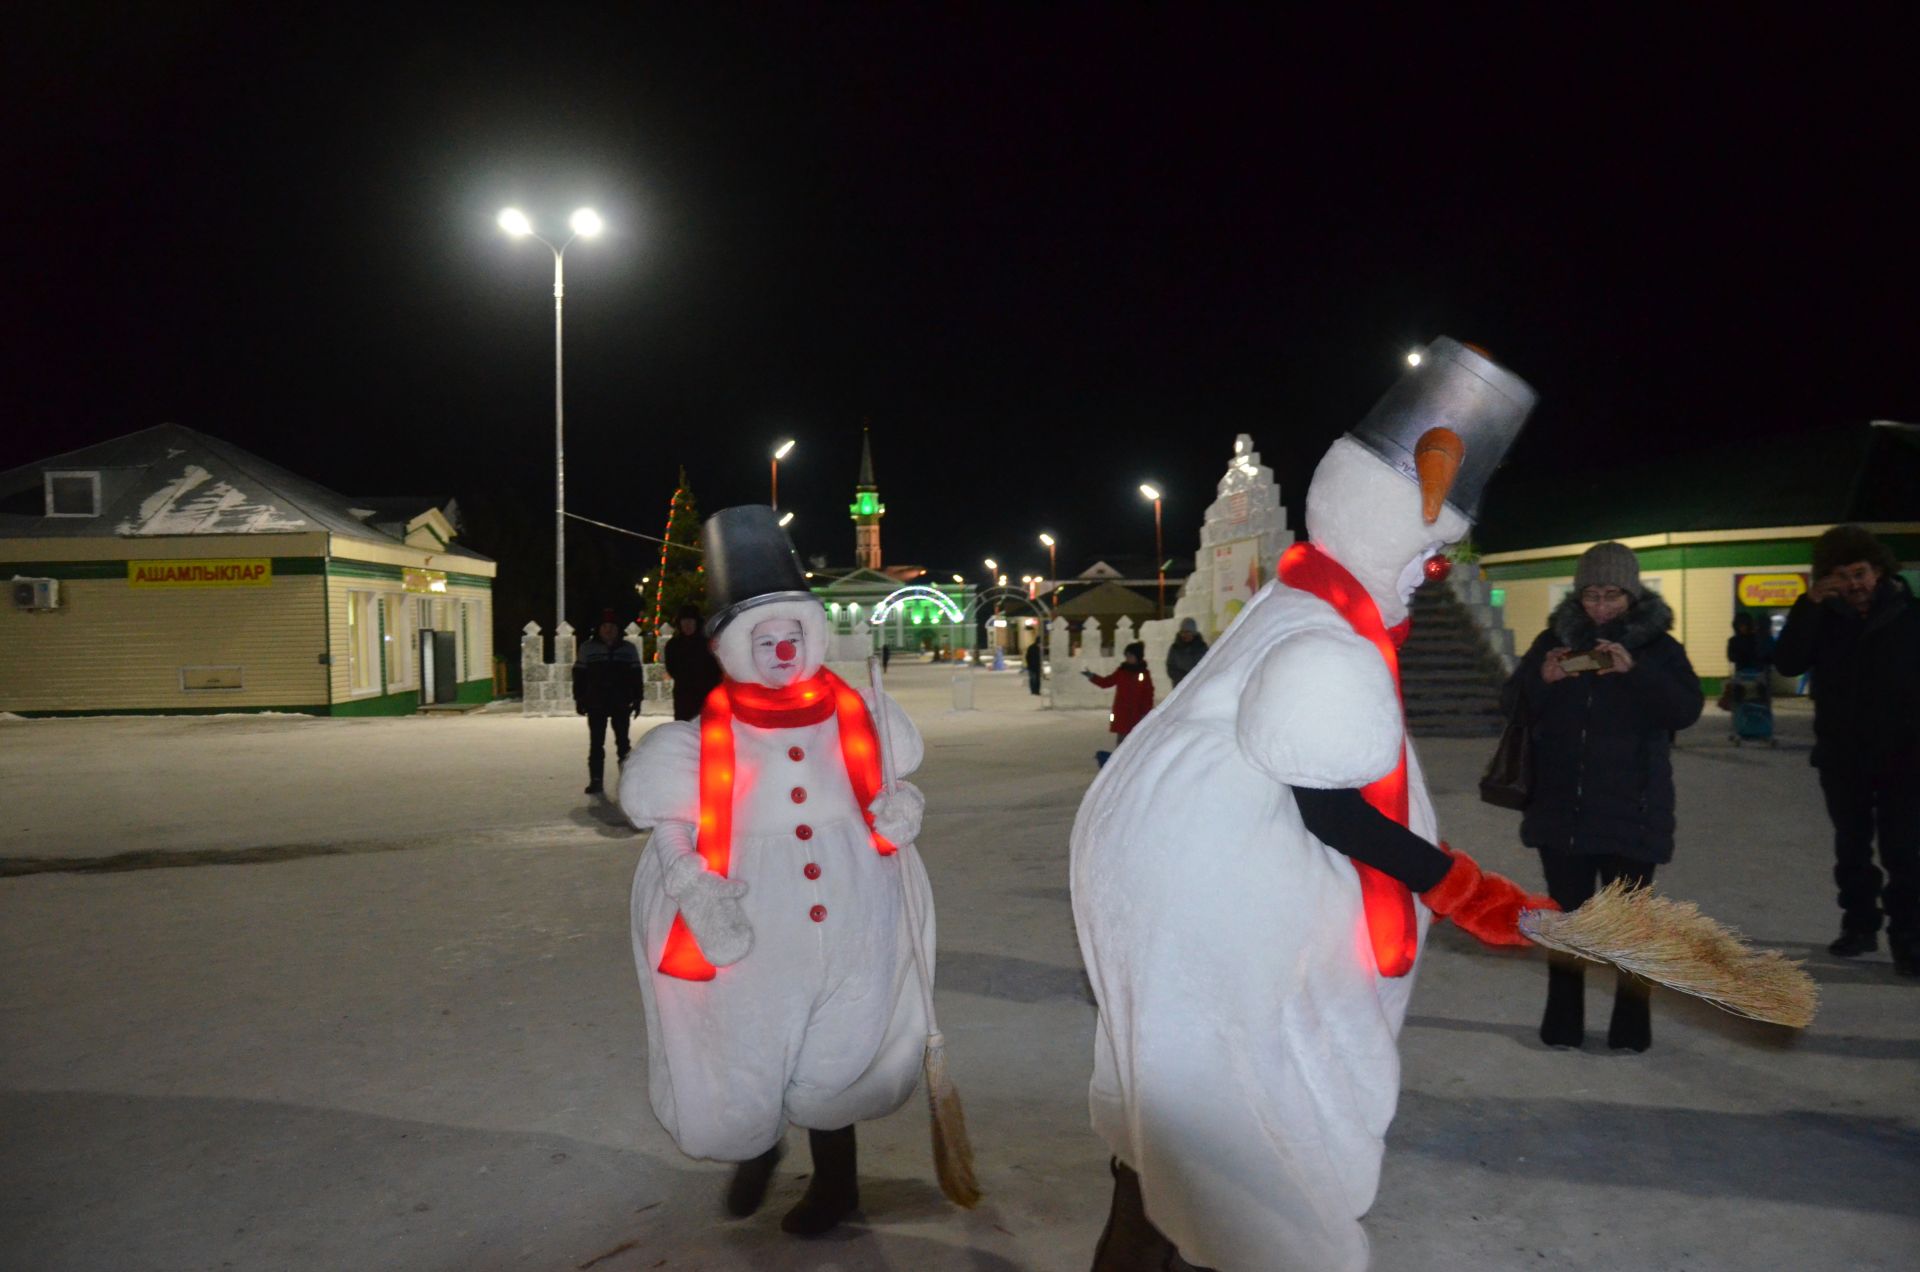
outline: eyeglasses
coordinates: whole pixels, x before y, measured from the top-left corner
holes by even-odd
[[[1584,603],[1611,603],[1627,598],[1628,593],[1618,587],[1590,587],[1581,591],[1578,598]]]

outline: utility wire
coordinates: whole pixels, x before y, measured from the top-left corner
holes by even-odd
[[[627,535],[671,547],[703,554],[703,549],[634,531],[568,511],[563,514],[569,518]]]

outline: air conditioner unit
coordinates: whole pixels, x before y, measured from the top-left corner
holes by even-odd
[[[11,591],[13,604],[16,609],[33,611],[57,609],[59,602],[59,584],[57,579],[16,577],[11,580]]]

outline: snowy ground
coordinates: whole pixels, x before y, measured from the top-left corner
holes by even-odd
[[[776,1217],[803,1187],[804,1138],[796,1135],[766,1212],[746,1222],[716,1218],[724,1169],[683,1159],[651,1118],[644,1096],[645,1041],[626,932],[626,888],[642,840],[584,796],[581,723],[501,714],[386,720],[268,718],[0,721],[0,1014],[0,1266],[37,1269],[914,1269],[1085,1269],[1110,1195],[1105,1156],[1084,1119],[1092,1021],[1070,923],[1066,835],[1103,731],[1098,714],[1038,711],[1015,675],[990,677],[974,714],[949,713],[947,671],[896,665],[892,682],[928,734],[926,858],[941,909],[940,1007],[989,1197],[971,1214],[947,1207],[931,1183],[920,1104],[860,1132],[866,1221],[818,1244],[783,1238]],[[1798,1038],[1659,994],[1651,1053],[1616,1057],[1600,1046],[1611,984],[1591,976],[1588,1051],[1548,1053],[1534,1037],[1545,977],[1539,957],[1485,951],[1444,926],[1423,963],[1405,1038],[1405,1090],[1370,1228],[1379,1270],[1908,1268],[1920,1233],[1920,984],[1895,979],[1884,956],[1847,964],[1823,954],[1837,926],[1805,714],[1783,714],[1780,750],[1732,749],[1713,711],[1679,754],[1683,843],[1661,886],[1809,963],[1826,996],[1819,1022]],[[1535,880],[1509,814],[1476,803],[1472,785],[1490,742],[1423,744],[1445,832],[1492,866]],[[169,854],[184,868],[75,872]]]

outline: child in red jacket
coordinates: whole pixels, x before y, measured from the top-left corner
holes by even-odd
[[[1105,676],[1099,676],[1087,670],[1081,673],[1097,686],[1115,689],[1110,718],[1111,730],[1115,736],[1113,750],[1117,748],[1152,708],[1154,701],[1154,688],[1151,674],[1146,665],[1144,643],[1132,642],[1123,649],[1123,663],[1113,672]],[[1112,753],[1112,749],[1096,752],[1097,763],[1103,765]]]

